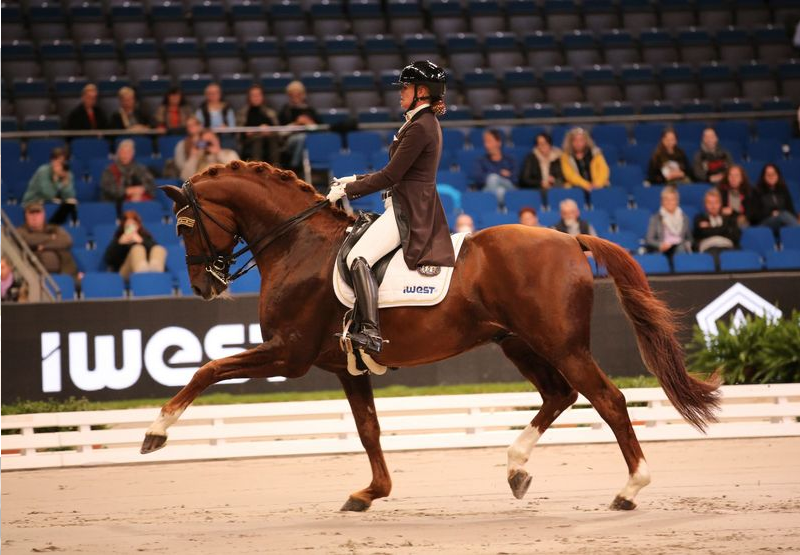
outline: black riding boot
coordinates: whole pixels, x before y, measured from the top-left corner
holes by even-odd
[[[353,261],[351,268],[351,273],[353,281],[353,287],[356,295],[358,331],[350,335],[354,348],[359,348],[378,355],[381,351],[383,341],[380,334],[378,311],[378,285],[375,277],[365,258],[360,257]]]

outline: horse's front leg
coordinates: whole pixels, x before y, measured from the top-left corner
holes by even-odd
[[[391,480],[380,443],[380,428],[375,408],[371,381],[368,374],[355,377],[345,373],[339,373],[339,378],[342,384],[351,408],[362,444],[368,455],[372,472],[372,481],[368,487],[352,494],[342,507],[341,511],[366,511],[375,499],[388,496],[391,490]]]
[[[209,386],[224,380],[236,378],[263,378],[282,376],[291,378],[300,376],[308,372],[311,362],[301,362],[306,358],[288,352],[286,342],[274,335],[270,340],[258,346],[235,355],[210,362],[199,368],[188,384],[168,402],[163,406],[158,417],[147,430],[141,449],[142,454],[150,453],[163,447],[167,439],[167,428],[176,422],[185,409]],[[287,368],[286,360],[292,360],[292,368]]]

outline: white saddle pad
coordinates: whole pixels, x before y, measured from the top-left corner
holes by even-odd
[[[423,276],[415,270],[409,270],[405,263],[401,249],[396,252],[388,266],[383,280],[379,288],[379,307],[384,308],[406,306],[430,306],[438,304],[446,297],[454,268],[450,267],[442,267],[440,272],[437,276],[431,277]],[[355,295],[351,287],[344,282],[338,272],[338,259],[333,271],[333,287],[338,300],[347,307],[353,307],[355,302]],[[458,233],[451,236],[456,259],[467,233]]]

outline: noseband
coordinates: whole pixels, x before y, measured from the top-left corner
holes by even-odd
[[[191,228],[197,226],[200,232],[202,241],[208,253],[204,255],[186,255],[186,265],[204,265],[205,271],[226,286],[246,273],[256,266],[255,257],[265,249],[274,241],[297,225],[329,204],[327,199],[320,201],[303,211],[293,216],[276,227],[272,231],[253,242],[229,254],[221,254],[215,247],[209,236],[203,221],[202,215],[234,238],[234,244],[238,244],[243,241],[242,237],[234,230],[229,229],[201,207],[190,181],[188,180],[183,183],[182,189],[188,204],[176,212],[176,230],[182,225]],[[229,273],[230,267],[241,256],[250,250],[251,258],[238,270],[233,275]],[[190,208],[194,214],[195,218],[180,214]]]

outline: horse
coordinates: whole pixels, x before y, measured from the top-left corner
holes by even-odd
[[[628,415],[625,397],[596,364],[589,347],[594,280],[585,250],[613,277],[623,309],[632,323],[642,359],[682,417],[701,431],[714,420],[718,402],[718,379],[700,380],[687,373],[672,311],[652,293],[644,273],[627,251],[604,239],[581,234],[576,237],[549,229],[506,224],[467,235],[459,254],[448,294],[439,305],[431,307],[399,307],[381,310],[382,329],[389,340],[375,360],[382,365],[397,368],[436,362],[490,342],[498,344],[520,373],[536,387],[543,401],[539,410],[507,451],[507,479],[514,497],[522,500],[533,479],[524,467],[538,439],[564,410],[573,405],[581,392],[613,431],[627,466],[627,481],[609,506],[616,510],[634,510],[636,494],[650,482],[650,472]],[[231,260],[249,248],[261,276],[259,318],[264,343],[238,354],[209,362],[198,369],[188,384],[167,403],[147,431],[140,452],[146,454],[165,446],[168,428],[204,389],[220,381],[235,378],[303,377],[313,365],[335,374],[341,382],[372,469],[370,485],[349,495],[342,511],[366,511],[375,499],[389,496],[392,483],[380,443],[380,428],[369,374],[354,376],[347,371],[346,357],[334,335],[341,327],[346,308],[334,296],[332,274],[337,252],[354,217],[328,203],[315,189],[292,173],[261,162],[234,161],[225,166],[215,165],[185,182],[182,188],[165,185],[164,192],[174,203],[178,230],[185,244],[189,279],[194,293],[207,301],[226,294]],[[248,246],[234,252],[240,237]]]

